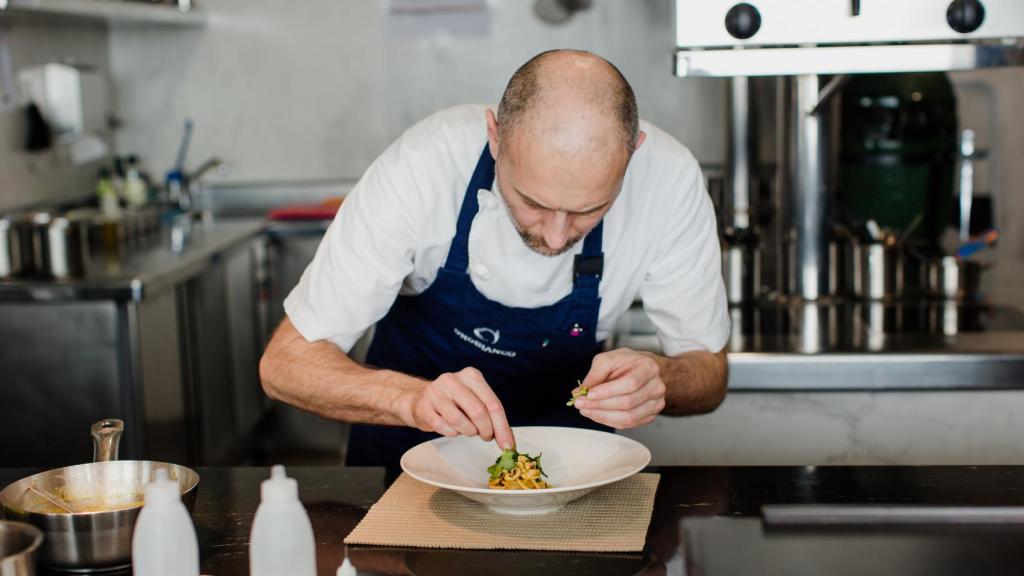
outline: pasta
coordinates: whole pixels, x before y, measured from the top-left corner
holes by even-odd
[[[487,469],[490,476],[488,483],[488,488],[502,490],[521,490],[542,489],[552,487],[543,479],[545,475],[541,466],[541,455],[535,458],[528,455],[519,453],[514,450],[505,450],[495,463]]]

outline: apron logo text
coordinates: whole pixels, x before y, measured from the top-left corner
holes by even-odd
[[[457,328],[453,328],[455,334],[461,339],[486,353],[503,356],[510,358],[516,357],[517,352],[495,348],[482,341],[485,333],[493,336],[492,344],[496,344],[500,336],[499,332],[485,328],[479,328],[474,330],[474,334],[478,336],[479,340],[470,336]]]
[[[500,338],[500,331],[494,330],[489,328],[481,327],[474,329],[473,332],[477,339],[493,345],[497,344]]]

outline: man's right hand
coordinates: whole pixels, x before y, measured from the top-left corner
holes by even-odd
[[[501,403],[479,371],[473,368],[467,368],[455,373],[446,373],[412,393],[410,405],[404,410],[403,418],[409,426],[447,436],[477,436],[486,441],[495,440],[501,449],[512,449],[515,445],[515,440]]]

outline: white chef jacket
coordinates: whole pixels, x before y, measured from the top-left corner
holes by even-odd
[[[290,320],[307,341],[328,340],[347,353],[364,332],[387,313],[398,295],[420,294],[430,286],[446,259],[467,185],[487,139],[485,105],[464,105],[440,111],[413,126],[375,160],[345,200],[306,271],[283,304]],[[663,353],[670,356],[693,350],[720,351],[727,343],[730,329],[714,212],[696,159],[681,143],[651,124],[640,121],[647,138],[628,165],[621,192],[603,220],[604,271],[599,290],[601,301],[596,339],[608,339],[622,316],[638,298],[655,326]],[[571,292],[574,256],[582,251],[582,241],[561,256],[543,256],[527,248],[516,229],[495,183],[491,190],[478,190],[479,208],[469,236],[469,272],[476,289],[489,299],[510,307],[533,308],[552,304]]]

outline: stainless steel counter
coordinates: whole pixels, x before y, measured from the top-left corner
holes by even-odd
[[[93,300],[141,301],[149,294],[155,294],[174,286],[186,279],[197,275],[210,266],[217,256],[259,236],[265,228],[265,220],[254,218],[193,225],[180,252],[172,250],[171,229],[165,229],[159,238],[146,248],[133,250],[122,256],[95,254],[89,260],[85,278],[62,281],[25,279],[0,281],[0,301],[24,301],[47,302]]]
[[[938,302],[882,303],[843,302],[827,304],[765,304],[732,308],[733,332],[729,344],[730,392],[787,391],[974,390],[1024,389],[1024,314],[1014,308]],[[658,351],[654,327],[637,308],[624,319],[613,345]]]
[[[242,453],[266,407],[256,368],[263,344],[259,327],[266,300],[260,278],[265,250],[264,223],[261,219],[194,225],[180,251],[171,250],[171,231],[145,249],[137,249],[122,258],[92,258],[84,278],[70,281],[25,280],[0,283],[0,364],[4,369],[0,391],[0,419],[20,431],[0,440],[0,451],[11,465],[56,466],[87,461],[91,452],[87,434],[89,423],[114,416],[126,421],[122,456],[196,464],[233,462]]]

